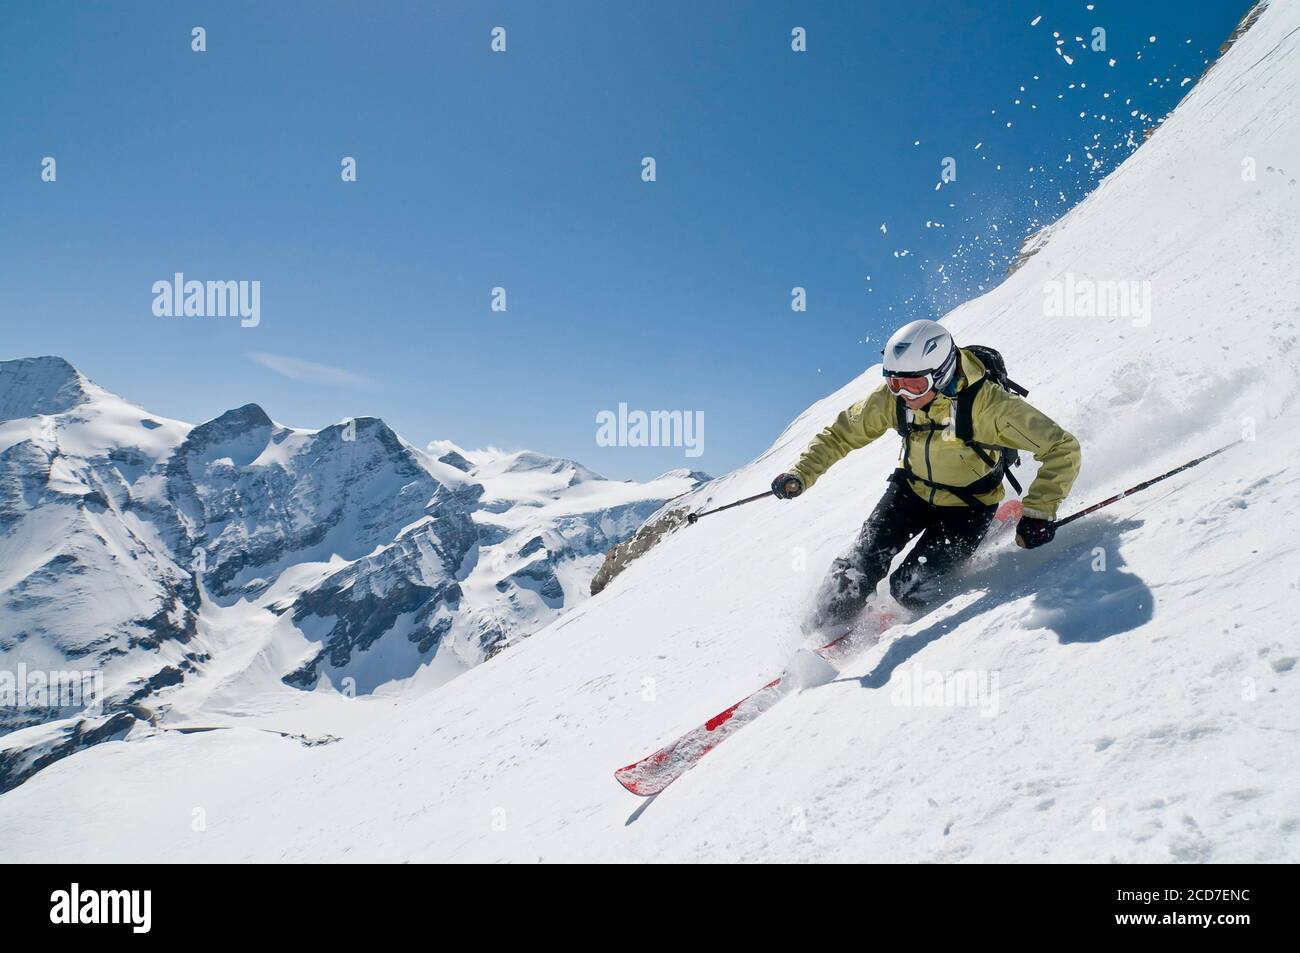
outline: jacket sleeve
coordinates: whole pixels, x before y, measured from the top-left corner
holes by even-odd
[[[883,385],[865,399],[842,411],[831,425],[822,430],[810,443],[792,470],[803,482],[805,489],[809,488],[833,465],[853,450],[866,446],[895,425],[895,406],[892,397]]]
[[[982,390],[988,395],[988,403],[984,414],[976,414],[975,437],[978,442],[1013,448],[1031,453],[1040,464],[1036,477],[1023,498],[1024,514],[1042,519],[1055,519],[1059,505],[1069,493],[1078,475],[1081,464],[1081,449],[1078,440],[1037,409],[1018,396],[995,387],[987,387]],[[992,429],[991,435],[985,432],[986,428]]]

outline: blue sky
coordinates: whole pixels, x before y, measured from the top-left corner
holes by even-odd
[[[914,317],[936,317],[999,280],[1027,228],[1055,220],[1131,150],[1121,145],[1179,102],[1250,4],[1245,0],[1123,2],[883,3],[156,3],[70,4],[6,0],[0,12],[0,359],[56,352],[100,383],[160,414],[197,422],[249,401],[291,426],[318,427],[362,413],[381,417],[410,440],[535,449],[577,459],[613,478],[644,478],[684,464],[721,474],[760,453],[795,415],[875,361],[890,329]],[[246,329],[230,318],[154,316],[152,285],[180,271],[188,278],[261,281],[261,324]],[[597,447],[596,414],[619,407],[704,412],[704,456],[688,459],[681,448]],[[1106,52],[1081,49],[1095,26],[1106,29]],[[935,189],[946,156],[957,159],[957,180]],[[358,181],[340,181],[341,157],[356,157]],[[808,311],[790,311],[793,286],[807,288]],[[657,182],[641,181],[641,157],[656,158]],[[207,29],[207,52],[190,50],[192,27]],[[793,27],[807,29],[807,53],[790,50]],[[57,159],[57,182],[41,182],[43,157]],[[492,27],[506,28],[506,52],[489,49]],[[508,311],[489,309],[494,286],[506,288]],[[1098,133],[1094,170],[1082,153]]]

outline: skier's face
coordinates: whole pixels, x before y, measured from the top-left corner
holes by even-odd
[[[921,410],[928,406],[936,397],[936,393],[933,389],[919,397],[913,398],[903,395],[904,402],[907,407],[912,410]]]

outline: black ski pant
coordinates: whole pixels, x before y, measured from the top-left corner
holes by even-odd
[[[878,582],[888,573],[893,559],[919,533],[920,539],[890,578],[891,595],[904,607],[917,612],[944,600],[950,593],[950,574],[971,557],[988,530],[997,507],[939,506],[927,503],[896,476],[863,526],[853,547],[843,556],[834,561],[818,602],[818,620],[822,625],[852,622],[874,593]]]

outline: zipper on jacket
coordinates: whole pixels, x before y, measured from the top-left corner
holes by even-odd
[[[933,481],[933,475],[930,456],[930,445],[935,432],[932,428],[927,434],[924,451],[924,457],[927,471],[926,476],[927,480]],[[931,486],[929,496],[928,502],[933,504],[936,491],[935,487]]]

